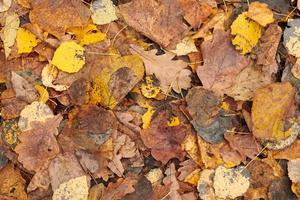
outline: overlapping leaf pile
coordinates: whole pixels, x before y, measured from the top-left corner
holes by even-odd
[[[247,200],[260,199],[300,199],[300,109],[300,28],[299,9],[300,1],[278,0],[221,1],[215,0],[1,0],[0,5],[1,40],[0,65],[0,135],[0,199],[35,200],[47,199],[62,200],[206,200],[243,198]]]

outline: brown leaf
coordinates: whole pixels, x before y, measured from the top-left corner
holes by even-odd
[[[132,53],[136,53],[140,55],[145,65],[147,75],[152,75],[153,73],[158,80],[159,80],[161,88],[163,92],[168,93],[171,88],[175,91],[179,93],[183,89],[188,89],[191,84],[191,77],[190,79],[191,71],[186,68],[188,64],[181,60],[172,60],[175,56],[171,53],[167,52],[162,55],[156,55],[156,50],[154,49],[149,51],[145,51],[137,46],[132,45],[130,50]]]
[[[53,191],[59,188],[59,185],[68,181],[74,178],[79,177],[85,175],[85,173],[82,168],[74,154],[70,153],[64,153],[66,154],[61,154],[56,157],[56,158],[52,160],[49,166],[49,174],[51,182],[52,189]]]
[[[204,65],[197,68],[197,74],[200,79],[202,83],[204,88],[212,90],[216,92],[221,95],[227,92],[227,91],[234,83],[236,76],[245,68],[250,64],[250,61],[245,57],[235,50],[234,46],[231,43],[231,34],[222,30],[215,30],[211,41],[204,41],[201,45],[201,50],[203,57]]]
[[[11,80],[14,90],[16,94],[16,97],[28,103],[32,103],[34,101],[38,99],[38,94],[36,90],[32,84],[21,76],[16,73],[12,71],[11,76]]]
[[[290,160],[288,163],[288,175],[291,181],[295,183],[300,182],[300,173],[299,169],[300,169],[299,167],[300,163],[300,158],[296,158],[298,159]]]
[[[34,175],[31,180],[27,188],[28,193],[29,192],[33,191],[37,189],[41,189],[45,191],[47,190],[50,185],[50,179],[49,174],[47,169],[45,170],[40,171],[35,174]]]
[[[285,149],[281,150],[271,151],[270,150],[269,155],[275,159],[282,159],[291,160],[295,159],[300,158],[300,140],[296,140],[293,144]]]
[[[188,31],[188,27],[183,23],[182,16],[183,12],[180,8],[179,2],[172,0],[163,0],[159,2],[152,0],[135,0],[131,2],[119,6],[121,14],[125,20],[127,24],[159,44],[164,47],[171,48],[181,41]]]
[[[273,171],[272,167],[266,163],[262,161],[258,160],[253,160],[249,165],[247,168],[250,173],[250,182],[253,188],[255,188],[268,187],[275,178],[276,178]]]
[[[286,178],[286,176],[273,180],[268,190],[268,195],[269,199],[273,200],[278,199],[283,199],[296,200],[297,198],[293,193],[291,190],[291,183],[287,176]]]
[[[295,89],[293,87],[288,81],[284,83],[274,83],[266,86],[262,88],[256,90],[253,102],[252,110],[253,134],[256,138],[263,139],[282,139],[288,136],[284,131],[284,121],[293,106],[294,102]]]
[[[229,144],[226,144],[220,148],[220,154],[222,158],[222,159],[225,163],[234,164],[236,166],[240,164],[243,160],[245,160],[246,159],[242,157],[240,153],[230,147]]]
[[[147,147],[151,149],[151,153],[154,158],[160,161],[165,164],[172,158],[177,158],[181,160],[184,157],[185,153],[182,148],[181,145],[185,137],[189,130],[185,125],[173,126],[171,127],[167,125],[168,120],[168,116],[167,112],[163,111],[158,113],[158,115],[153,119],[149,128],[141,131],[141,137],[144,143]]]
[[[19,154],[18,159],[23,165],[26,169],[34,171],[39,171],[47,168],[50,161],[52,159],[59,153],[59,147],[55,137],[58,133],[57,127],[58,127],[63,117],[59,115],[55,117],[47,120],[46,122],[36,121],[31,122],[32,129],[24,132],[19,136],[20,144],[16,145],[15,151]]]
[[[69,89],[68,88],[68,93],[70,97],[70,101],[74,104],[76,105],[80,105],[87,104],[89,100],[89,97],[88,93],[90,89],[90,83],[85,79],[81,78],[73,82]]]
[[[39,24],[39,27],[48,32],[59,38],[60,38],[64,35],[67,28],[77,26],[82,27],[86,26],[90,17],[90,12],[88,8],[79,0],[63,0],[59,1],[53,0],[39,0],[34,3],[33,9],[31,10],[29,15],[31,23]]]
[[[260,146],[252,135],[253,134],[235,134],[227,133],[224,135],[225,139],[229,142],[231,148],[237,151],[242,156],[245,161],[246,157],[253,159],[256,155],[261,149],[261,147]]]
[[[133,186],[136,184],[137,180],[134,179],[130,177],[128,177],[124,179],[122,178],[118,179],[116,183],[110,183],[105,189],[101,196],[100,200],[119,200],[121,199],[127,194],[134,192],[135,190]]]

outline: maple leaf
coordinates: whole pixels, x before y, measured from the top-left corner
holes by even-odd
[[[164,0],[157,2],[154,0],[135,0],[131,2],[119,6],[121,14],[125,20],[127,24],[164,47],[172,48],[186,35],[188,31],[188,27],[183,23],[182,16],[183,12],[180,8],[180,4],[176,1],[172,0]]]
[[[190,79],[191,71],[186,69],[187,65],[184,61],[178,60],[172,60],[175,56],[172,54],[167,52],[162,55],[156,55],[156,50],[145,51],[137,46],[132,45],[130,50],[132,53],[136,53],[140,55],[145,65],[147,75],[151,75],[154,74],[156,78],[160,81],[160,86],[162,91],[168,94],[171,87],[174,91],[179,92],[183,89],[188,89],[191,85],[191,77]]]
[[[204,88],[212,90],[222,95],[233,85],[236,77],[239,73],[241,71],[249,65],[249,60],[245,57],[239,54],[234,48],[231,43],[231,37],[230,33],[222,30],[215,30],[211,41],[204,41],[201,45],[201,50],[204,62],[204,65],[197,68],[196,72],[202,83]]]
[[[153,157],[163,163],[167,163],[170,159],[175,157],[181,159],[183,158],[185,154],[181,147],[181,143],[182,143],[184,138],[188,131],[188,128],[184,125],[175,126],[171,127],[167,125],[168,114],[165,111],[158,113],[158,114],[152,121],[150,127],[141,131],[141,137],[144,143],[147,147],[151,149],[151,153]]]
[[[26,169],[36,171],[36,172],[47,168],[50,161],[52,159],[59,153],[59,147],[55,137],[58,133],[57,127],[58,127],[62,118],[59,114],[58,116],[49,119],[45,122],[35,121],[31,122],[32,129],[24,132],[19,136],[20,144],[16,145],[15,151],[19,154],[18,159],[23,165]]]

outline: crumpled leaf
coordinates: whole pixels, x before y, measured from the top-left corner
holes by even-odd
[[[20,143],[16,146],[15,151],[19,154],[18,159],[23,165],[26,169],[31,170],[36,172],[47,168],[49,163],[51,159],[55,158],[59,151],[59,147],[55,137],[58,133],[57,127],[58,127],[63,117],[59,115],[47,120],[46,122],[36,121],[31,122],[31,130],[24,131],[19,137]]]
[[[69,86],[65,85],[53,84],[54,81],[57,76],[58,72],[57,68],[54,66],[50,64],[49,64],[45,66],[42,71],[42,82],[44,86],[52,88],[56,90],[57,91],[62,91],[67,90]]]
[[[152,117],[155,112],[155,108],[154,108],[151,106],[150,105],[147,109],[147,111],[143,114],[142,119],[143,124],[142,127],[144,129],[148,129],[151,123]]]
[[[126,96],[143,77],[144,73],[144,67],[142,61],[139,56],[133,55],[121,56],[118,51],[114,49],[110,49],[110,51],[113,55],[106,58],[106,67],[98,74],[94,77],[92,84],[92,88],[90,92],[90,103],[95,104],[99,103],[103,106],[108,107],[112,109]]]
[[[69,181],[75,178],[80,177],[85,175],[85,173],[81,167],[81,166],[77,159],[73,153],[66,153],[64,154],[60,154],[50,162],[49,169],[48,168],[51,184],[51,186],[54,191],[60,188],[60,185]]]
[[[55,51],[52,61],[50,62],[59,69],[65,72],[72,73],[78,72],[83,66],[85,63],[84,48],[77,44],[76,42],[72,41],[68,41],[61,43],[61,45]]]
[[[30,104],[30,105],[25,106],[25,108],[21,111],[20,116],[18,123],[19,128],[23,131],[30,130],[31,128],[31,122],[36,121],[44,122],[53,117],[54,117],[52,110],[45,104],[37,101],[35,101]]]
[[[156,50],[145,51],[137,46],[131,45],[131,50],[130,48],[131,53],[136,53],[140,55],[145,65],[147,75],[152,75],[153,73],[158,80],[159,80],[161,89],[164,93],[169,93],[170,88],[179,93],[183,89],[188,89],[191,85],[191,77],[190,79],[191,71],[186,69],[187,65],[184,61],[178,60],[172,60],[175,56],[172,54],[167,52],[162,55],[156,55]]]
[[[38,95],[37,91],[33,85],[28,81],[24,78],[18,74],[16,72],[12,71],[11,76],[11,80],[14,90],[16,94],[16,97],[20,99],[29,103],[31,103],[36,100],[38,99]]]
[[[293,106],[295,99],[294,101],[295,90],[292,85],[288,81],[283,83],[274,83],[266,86],[262,88],[256,90],[253,100],[252,113],[252,119],[253,125],[252,130],[255,137],[259,139],[267,139],[280,140],[285,138],[293,133],[292,126],[289,130],[285,130],[284,126],[287,114],[288,114]]]
[[[267,25],[273,22],[274,22],[274,18],[273,13],[271,9],[269,9],[267,4],[263,3],[256,1],[258,2],[253,2],[249,5],[248,14],[247,14],[249,18],[255,21],[260,24],[260,25],[265,27]]]
[[[12,0],[2,0],[0,4],[0,12],[2,12],[7,11],[10,7],[12,3]]]
[[[122,198],[123,200],[140,199],[151,199],[153,194],[153,191],[151,183],[145,176],[141,176],[138,180],[136,184],[134,185],[135,191],[132,193],[128,194],[123,198]]]
[[[13,164],[8,164],[7,166],[0,170],[0,193],[1,199],[8,200],[16,200],[14,199],[23,200],[28,200],[27,195],[25,191],[25,186],[26,182],[25,181],[22,177],[20,171],[14,168]]]
[[[239,167],[230,169],[228,169],[223,166],[220,166],[216,168],[215,173],[213,184],[216,196],[220,198],[229,198],[233,199],[239,196],[241,196],[246,192],[250,185],[249,178],[249,173],[246,168],[245,170],[243,167]]]
[[[197,48],[196,47],[193,39],[189,37],[185,37],[187,38],[184,38],[181,42],[176,45],[176,49],[175,50],[171,50],[171,52],[175,53],[178,56],[186,55],[193,52],[198,52]]]
[[[87,25],[91,14],[88,8],[79,0],[63,0],[59,1],[55,0],[40,0],[32,5],[33,9],[29,13],[30,22],[38,25],[42,29],[47,32],[59,38],[60,38],[64,35],[67,28],[74,27],[83,27]]]
[[[262,30],[261,32],[262,27],[256,22],[248,19],[247,20],[248,14],[247,12],[244,12],[238,16],[231,26],[231,34],[236,36],[235,37],[232,41],[232,44],[235,45],[238,50],[241,50],[241,54],[245,54],[251,52],[252,50],[257,44],[261,35]]]
[[[45,170],[39,171],[36,173],[35,173],[30,182],[27,188],[28,193],[29,192],[33,191],[37,189],[47,190],[50,185],[50,179],[49,174],[47,169]]]
[[[179,191],[180,188],[179,183],[176,176],[176,171],[174,163],[171,163],[169,167],[170,168],[167,168],[165,172],[166,176],[163,181],[163,182],[165,185],[169,185],[170,183],[170,190],[167,195],[168,196],[171,198],[169,199],[180,200],[182,199],[180,194]]]
[[[37,45],[39,41],[34,34],[29,31],[26,29],[20,27],[17,32],[16,40],[17,44],[18,54],[27,53],[28,53],[32,52],[33,48]]]
[[[280,159],[291,160],[295,159],[300,158],[300,140],[296,140],[293,144],[286,148],[281,150],[271,151],[270,151],[268,155],[269,155],[275,159]]]
[[[296,57],[300,57],[300,44],[299,40],[300,34],[300,19],[289,19],[288,22],[287,27],[284,31],[283,38],[284,36],[284,38],[283,42],[288,51],[288,53]]]
[[[140,134],[143,141],[146,146],[151,149],[151,153],[154,158],[160,161],[165,164],[172,158],[176,157],[181,160],[184,157],[185,153],[182,148],[181,145],[185,136],[188,132],[188,128],[184,125],[175,126],[171,127],[167,125],[168,115],[165,111],[161,111],[157,115],[152,121],[148,129],[143,129]]]
[[[300,182],[300,172],[299,168],[300,162],[300,158],[296,158],[298,159],[291,160],[289,161],[287,167],[288,165],[288,175],[291,181],[296,183],[299,182]]]
[[[46,103],[49,99],[49,94],[46,88],[40,85],[37,84],[34,86],[37,91],[39,94],[39,100],[37,101],[44,103]]]
[[[107,24],[118,19],[118,18],[116,15],[116,13],[114,5],[112,1],[110,0],[97,0],[93,1],[90,8],[92,13],[91,17],[94,23],[98,25],[102,25]]]
[[[5,24],[0,35],[3,42],[5,52],[5,56],[6,58],[10,55],[11,49],[12,46],[14,45],[17,34],[18,28],[20,24],[19,16],[16,14],[11,14],[13,15],[8,15],[5,20]],[[1,11],[1,4],[0,6],[0,13]],[[8,0],[4,0],[6,1]]]
[[[60,184],[58,189],[54,190],[52,198],[54,200],[60,200],[64,199],[73,200],[86,200],[88,196],[89,188],[89,183],[86,176],[82,176],[71,179],[68,181],[64,183]]]
[[[239,54],[234,48],[231,43],[231,38],[230,33],[218,29],[214,31],[213,38],[211,41],[204,41],[201,45],[201,50],[204,61],[204,65],[197,68],[197,74],[200,79],[202,83],[204,88],[212,90],[221,95],[227,92],[227,90],[233,85],[238,74],[245,68],[250,64],[249,60],[245,57]]]
[[[163,47],[174,48],[176,44],[180,42],[188,32],[188,28],[183,22],[182,16],[183,12],[178,1],[170,0],[164,0],[157,2],[154,0],[150,0],[146,1],[142,0],[135,0],[131,2],[119,6],[121,14],[125,20],[127,24],[159,44]]]

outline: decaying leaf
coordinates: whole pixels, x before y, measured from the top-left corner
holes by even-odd
[[[293,144],[284,149],[280,150],[271,151],[270,150],[269,155],[275,159],[282,159],[291,160],[295,159],[300,158],[300,140],[296,140]]]
[[[83,66],[85,63],[84,48],[77,44],[76,42],[72,41],[67,41],[65,42],[64,42],[57,48],[55,52],[51,63],[59,69],[65,72],[72,73],[78,72]]]
[[[295,182],[300,182],[300,173],[299,169],[300,169],[299,167],[300,163],[300,158],[292,160],[291,159],[288,163],[288,175],[291,181],[297,183]]]
[[[161,180],[162,180],[164,176],[160,168],[153,168],[155,169],[151,169],[145,176],[152,184],[156,184],[157,183]]]
[[[63,36],[67,28],[72,27],[83,27],[87,25],[91,14],[88,8],[79,0],[64,0],[60,1],[52,0],[42,0],[34,4],[33,8],[30,12],[29,16],[31,22],[36,24],[42,29],[50,33],[59,38]]]
[[[179,93],[183,89],[187,89],[190,87],[191,77],[190,79],[191,71],[186,69],[187,65],[184,61],[178,60],[171,60],[175,57],[173,54],[166,52],[165,54],[157,56],[155,50],[146,51],[136,46],[131,45],[131,52],[139,54],[143,60],[146,70],[146,75],[150,75],[154,74],[157,79],[159,80],[161,89],[163,92],[168,93],[172,89]]]
[[[18,74],[14,72],[12,72],[11,75],[11,81],[17,98],[21,98],[20,99],[29,103],[31,103],[39,98],[36,90],[32,84],[24,78]]]
[[[20,22],[19,17],[17,14],[13,14],[6,17],[4,28],[2,29],[1,38],[2,39],[5,51],[5,55],[6,59],[10,54],[12,45],[13,46],[14,45],[17,34],[18,29]],[[0,12],[1,10],[1,3],[0,5]],[[8,0],[4,0],[6,1]]]
[[[22,177],[20,171],[14,168],[13,164],[8,164],[7,166],[0,170],[0,195],[1,199],[8,200],[28,200],[27,195],[25,191],[25,181]]]
[[[18,137],[21,133],[21,131],[18,126],[18,122],[16,119],[12,119],[10,120],[6,120],[2,121],[0,130],[1,132],[1,138],[3,142],[7,145],[14,147],[17,143],[18,141]]]
[[[95,0],[97,1],[93,1],[90,8],[92,13],[91,17],[94,23],[100,25],[107,24],[113,21],[119,19],[117,18],[115,8],[112,1],[110,0]]]
[[[52,159],[60,152],[59,147],[55,137],[58,133],[57,127],[58,127],[62,119],[61,115],[47,120],[46,122],[36,121],[31,122],[31,130],[24,131],[19,137],[20,143],[16,146],[15,151],[19,154],[18,159],[23,165],[26,169],[31,170],[36,172],[47,168],[50,161]]]
[[[58,71],[56,67],[50,64],[49,64],[45,66],[42,71],[42,82],[44,86],[53,88],[57,91],[63,91],[68,89],[68,86],[64,85],[54,84],[53,83],[56,77],[57,77]]]
[[[49,174],[47,169],[45,170],[39,171],[36,173],[35,173],[30,182],[27,188],[28,193],[29,192],[33,191],[37,189],[41,189],[46,191],[50,185],[50,179]]]
[[[154,158],[166,164],[170,159],[174,157],[182,159],[185,154],[181,146],[185,136],[188,132],[188,128],[184,125],[175,126],[171,127],[167,125],[168,114],[165,111],[159,113],[152,121],[150,127],[141,131],[141,137],[144,143],[147,147],[151,149],[151,153]]]
[[[291,190],[291,183],[287,176],[284,176],[274,180],[271,184],[268,190],[268,195],[269,199],[287,199],[294,200],[298,199],[296,197]]]
[[[247,15],[249,18],[255,21],[261,25],[261,26],[265,26],[273,22],[274,22],[274,20],[273,13],[271,9],[269,9],[267,4],[263,3],[256,1],[258,2],[253,2],[249,5],[249,9]]]
[[[276,179],[276,175],[274,172],[273,168],[268,164],[267,163],[260,160],[254,160],[248,165],[247,169],[249,170],[250,174],[250,179],[251,187],[254,188],[268,187],[271,183],[272,181]]]
[[[147,98],[154,98],[160,93],[160,89],[159,85],[156,80],[154,76],[146,76],[145,78],[145,82],[143,83],[142,84],[140,88],[141,88],[141,93]]]
[[[216,168],[213,184],[216,196],[220,198],[232,198],[232,199],[242,195],[246,192],[250,185],[249,178],[249,173],[246,168],[245,170],[243,167],[239,167],[231,169],[227,169],[222,166],[220,166]]]
[[[213,188],[213,179],[215,171],[213,170],[208,169],[204,169],[201,173],[198,183],[197,188],[199,195],[200,198],[204,200],[208,200],[215,199],[215,194]]]
[[[2,0],[0,4],[0,12],[2,12],[7,11],[10,7],[12,3],[12,0]]]
[[[187,34],[188,28],[183,22],[182,17],[183,12],[178,1],[170,0],[163,0],[160,2],[153,0],[146,1],[142,0],[135,0],[131,2],[119,6],[121,14],[125,20],[127,24],[164,47],[174,48],[176,44],[180,42],[184,37]],[[138,10],[140,12],[135,12]]]
[[[232,44],[235,45],[238,50],[241,50],[241,53],[244,54],[251,52],[252,50],[257,44],[261,35],[261,30],[262,28],[257,22],[247,19],[249,13],[245,12],[241,14],[240,14],[232,24],[231,27],[231,34],[235,35],[235,37],[232,41]]]
[[[60,200],[64,199],[73,200],[86,200],[88,196],[89,189],[89,185],[90,185],[87,177],[85,175],[83,176],[82,176],[71,179],[70,180],[59,185],[59,188],[55,190],[54,191],[52,198],[54,200]]]
[[[283,35],[284,37],[284,44],[290,54],[297,57],[300,57],[300,44],[299,40],[300,34],[300,19],[289,19],[288,22],[288,26],[285,30]]]
[[[292,129],[286,130],[284,128],[285,118],[293,107],[294,101],[295,90],[289,82],[283,83],[274,83],[266,86],[262,88],[256,90],[253,101],[252,112],[253,131],[253,135],[257,138],[262,139],[269,139],[278,140],[283,139],[292,134]]]
[[[249,65],[249,60],[245,57],[239,54],[234,48],[231,43],[231,38],[230,33],[222,30],[215,30],[211,41],[204,41],[201,45],[201,50],[204,61],[204,65],[197,68],[197,74],[200,79],[202,83],[204,88],[212,90],[222,95],[222,94],[226,93],[227,89],[233,85],[237,75],[245,68]]]

